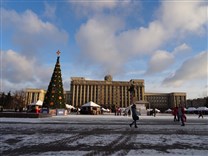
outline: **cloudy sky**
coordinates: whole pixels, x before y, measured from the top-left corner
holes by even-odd
[[[70,90],[70,78],[80,76],[89,79],[103,80],[105,75],[111,74],[114,81],[128,81],[131,79],[145,79],[145,92],[158,92],[162,93],[179,92],[187,92],[187,98],[195,98],[208,96],[208,6],[208,2],[199,0],[163,1],[152,0],[150,1],[126,0],[121,1],[115,0],[80,0],[75,1],[65,0],[38,0],[32,1],[2,0],[0,9],[1,25],[1,56],[0,60],[1,72],[1,78],[0,89],[5,92],[29,88],[38,88],[47,89],[53,70],[57,58],[56,51],[60,49],[61,53],[60,58],[63,82],[65,90]]]

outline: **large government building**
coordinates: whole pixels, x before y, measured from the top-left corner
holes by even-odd
[[[107,106],[107,107],[112,106],[125,107],[129,106],[130,102],[130,92],[127,90],[130,88],[131,84],[134,84],[135,88],[135,99],[133,99],[137,101],[141,100],[144,100],[144,80],[136,79],[130,80],[129,82],[127,81],[113,81],[111,76],[107,75],[106,77],[105,75],[104,81],[89,80],[85,80],[85,78],[81,77],[72,77],[71,86],[71,104],[78,107],[87,102],[92,101],[100,105]]]
[[[112,75],[105,76],[103,81],[99,80],[87,80],[83,77],[72,77],[71,82],[70,91],[65,91],[66,103],[73,105],[75,107],[79,107],[88,102],[92,101],[104,107],[108,108],[112,108],[116,106],[119,107],[126,107],[130,105],[130,92],[128,91],[131,85],[134,85],[135,93],[134,97],[134,101],[138,101],[141,103],[148,103],[147,107],[159,109],[163,111],[169,108],[172,108],[182,103],[186,105],[186,93],[182,92],[178,93],[172,92],[174,93],[149,93],[145,92],[145,85],[143,79],[132,79],[129,81],[113,81]],[[43,100],[46,92],[45,90],[35,89],[26,89],[26,103],[28,104],[38,100]]]

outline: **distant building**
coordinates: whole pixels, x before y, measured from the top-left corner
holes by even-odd
[[[26,93],[25,103],[28,104],[35,102],[37,102],[39,100],[43,101],[44,99],[44,98],[46,91],[42,89],[27,88],[25,91]]]
[[[142,102],[147,104],[147,107],[159,109],[163,111],[169,108],[172,108],[180,104],[184,104],[186,107],[186,93],[182,92],[162,93],[151,93],[145,92],[145,85],[143,79],[132,79],[129,81],[113,81],[112,75],[105,76],[103,81],[99,80],[87,80],[83,77],[72,77],[71,82],[70,91],[65,91],[65,95],[66,103],[74,106],[75,107],[79,107],[88,102],[92,101],[104,107],[110,108],[114,108],[115,106],[120,107],[128,107],[130,104],[130,93],[128,90],[133,83],[135,94],[134,101]],[[46,92],[47,91],[39,89],[26,89],[26,98],[27,104],[34,102],[38,100],[43,100]]]
[[[208,97],[203,97],[205,98],[199,98],[191,100],[187,100],[187,107],[195,107],[195,108],[204,106],[208,107]]]
[[[105,76],[104,81],[96,80],[87,80],[83,77],[72,77],[71,80],[71,88],[70,86],[71,94],[71,104],[76,107],[79,107],[85,103],[92,101],[100,105],[108,107],[116,106],[121,107],[125,107],[129,106],[130,102],[130,92],[127,90],[130,88],[131,84],[134,84],[135,92],[135,99],[133,100],[144,100],[144,80],[138,79],[133,79],[129,81],[113,81],[112,77],[110,75],[106,75],[108,76]]]
[[[36,102],[39,100],[43,101],[46,93],[46,90],[41,89],[27,88],[25,91],[26,97],[25,104],[27,105],[31,103]],[[64,92],[66,103],[70,103],[70,91],[66,91]]]
[[[182,92],[178,93],[180,92],[174,92],[172,93],[145,93],[145,100],[149,102],[151,108],[155,108],[159,109],[163,111],[168,109],[171,108],[171,109],[182,104],[186,107],[186,93]]]
[[[71,103],[73,106],[78,107],[85,103],[89,101],[94,101],[94,102],[99,104],[110,108],[111,106],[126,107],[130,105],[130,94],[128,90],[130,88],[131,84],[134,84],[135,92],[135,96],[134,101],[142,101],[145,103],[149,103],[146,107],[150,106],[152,108],[157,108],[163,110],[163,111],[169,108],[172,108],[176,106],[179,106],[179,104],[184,104],[182,105],[186,106],[186,93],[181,92],[179,93],[174,93],[176,92],[170,93],[145,93],[145,89],[144,80],[142,79],[133,79],[129,81],[113,81],[112,77],[109,75],[104,78],[104,81],[89,80],[85,80],[85,78],[83,77],[73,77],[71,83]]]

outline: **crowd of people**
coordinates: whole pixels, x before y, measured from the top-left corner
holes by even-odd
[[[174,122],[181,122],[181,126],[185,126],[185,121],[186,123],[187,118],[185,114],[185,110],[182,104],[180,104],[178,108],[177,106],[173,109],[172,113],[174,117]],[[139,118],[138,114],[136,110],[136,105],[134,103],[131,107],[132,115],[133,122],[130,124],[129,124],[131,128],[133,124],[136,129],[137,127],[136,121],[140,119]],[[201,110],[199,113],[199,114],[198,118],[202,117],[203,119],[203,114]]]
[[[174,115],[174,121],[176,121],[180,122],[181,120],[181,126],[185,126],[186,118],[184,107],[181,105],[178,106],[180,107],[175,107],[173,110],[172,114]]]

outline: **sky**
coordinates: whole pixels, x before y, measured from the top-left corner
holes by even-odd
[[[112,75],[114,81],[129,81],[132,79],[145,79],[145,92],[161,93],[182,92],[187,92],[187,99],[193,99],[208,96],[208,2],[197,0],[164,0],[160,1],[154,0],[141,1],[137,0],[78,0],[74,1],[70,0],[19,0],[1,0],[0,15],[1,19],[0,38],[1,55],[0,60],[1,73],[0,91],[5,92],[19,90],[29,88],[34,88],[47,89],[50,81],[57,57],[56,52],[61,50],[60,61],[64,90],[70,90],[70,85],[71,77],[84,77],[89,80],[104,80],[105,75]]]

